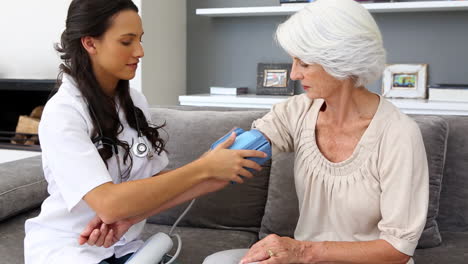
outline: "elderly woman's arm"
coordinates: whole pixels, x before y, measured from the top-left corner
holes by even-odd
[[[378,263],[401,263],[405,264],[409,261],[410,257],[394,248],[391,244],[384,240],[379,239],[379,240],[360,242],[319,242],[321,250],[318,263]],[[304,263],[312,263],[307,261]]]
[[[394,248],[391,244],[384,240],[378,240],[362,242],[312,242],[295,240],[288,237],[280,237],[276,235],[270,235],[257,243],[251,248],[246,256],[242,259],[241,263],[259,262],[263,264],[298,263],[358,263],[362,264],[373,263],[390,263],[394,264],[401,263],[403,264],[408,262],[410,257]]]

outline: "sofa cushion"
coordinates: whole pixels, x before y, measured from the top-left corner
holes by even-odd
[[[275,233],[280,235],[293,237],[295,228],[298,218],[298,203],[295,191],[293,173],[294,155],[291,153],[282,153],[273,158],[271,170],[268,197],[264,215],[259,236],[262,238],[271,233]],[[429,168],[430,200],[426,225],[418,244],[418,248],[423,248],[436,246],[441,243],[441,238],[436,220],[439,209],[439,202],[445,158],[448,132],[448,123],[443,119],[436,116],[412,116],[420,128],[425,145]]]
[[[468,232],[447,232],[441,231],[442,243],[437,247],[421,249],[416,249],[414,256],[415,263],[432,264],[450,263],[451,264],[463,264],[467,263],[468,255]]]
[[[36,207],[41,204],[43,200],[47,197],[47,184],[44,178],[41,161],[41,157],[38,156],[0,164],[0,221],[24,211]]]
[[[1,241],[0,246],[0,253],[1,259],[0,263],[17,264],[24,264],[24,242],[25,234],[24,225],[26,220],[35,217],[39,214],[40,210],[38,207],[34,209],[9,218],[5,220],[0,223],[0,237]]]
[[[160,124],[165,121],[166,125],[165,130],[168,137],[167,147],[169,159],[168,169],[174,169],[184,165],[196,159],[209,149],[211,144],[234,127],[240,127],[244,129],[249,129],[252,121],[264,115],[267,111],[184,111],[172,109],[156,108],[152,110],[152,123]],[[254,173],[254,179],[248,180],[243,184],[230,185],[226,188],[218,192],[209,194],[198,199],[188,213],[178,225],[187,226],[246,230],[254,230],[258,231],[263,214],[267,193],[269,169],[270,165],[268,163],[263,166],[263,171]],[[168,225],[172,224],[181,215],[187,204],[173,208],[150,218],[148,222]]]
[[[257,233],[243,231],[225,230],[202,228],[178,227],[175,232],[180,235],[182,242],[182,248],[180,254],[175,263],[182,263],[186,264],[191,263],[202,263],[205,257],[212,254],[220,251],[238,248],[248,248],[258,240]],[[142,234],[142,239],[146,240],[150,236],[159,232],[163,232],[167,234],[170,230],[170,226],[151,224],[147,224]],[[174,255],[175,251],[177,248],[177,242],[174,238],[174,245],[170,254]]]

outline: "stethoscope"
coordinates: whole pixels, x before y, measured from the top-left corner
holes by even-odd
[[[141,158],[147,157],[149,153],[149,148],[142,134],[139,125],[135,109],[134,111],[134,115],[137,128],[137,141],[135,145],[134,143],[131,149],[131,150],[134,155]],[[118,153],[117,146],[113,140],[104,136],[102,130],[102,129],[95,113],[92,107],[89,104],[89,107],[93,116],[97,122],[98,130],[99,130],[99,134],[97,138],[93,140],[93,143],[99,145],[97,146],[108,144],[106,145],[110,145],[114,148],[114,152]],[[110,144],[106,142],[103,141],[108,141],[111,143]]]
[[[92,140],[93,143],[98,150],[101,146],[106,145],[111,146],[116,156],[117,161],[117,165],[120,177],[125,178],[123,177],[120,165],[120,159],[118,150],[118,146],[113,140],[109,138],[104,136],[102,129],[95,113],[92,107],[88,104],[90,110],[92,114],[96,121],[99,133],[98,137]],[[137,128],[137,140],[136,144],[132,139],[132,144],[131,151],[134,156],[141,158],[146,158],[150,159],[154,156],[150,152],[149,148],[143,135],[141,132],[137,117],[135,109],[134,112],[135,120]]]
[[[146,143],[140,130],[138,121],[135,109],[134,108],[135,123],[136,121],[137,131],[137,140],[136,144],[133,144],[132,151],[135,156],[142,158],[146,157],[149,153],[149,149]]]

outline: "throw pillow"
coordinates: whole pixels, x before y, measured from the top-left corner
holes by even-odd
[[[435,116],[412,116],[420,128],[424,142],[429,166],[429,205],[426,224],[423,232],[418,243],[418,248],[428,248],[440,245],[442,241],[437,222],[436,221],[439,211],[439,202],[446,154],[447,142],[449,127],[447,122],[443,118]]]
[[[444,231],[455,232],[464,232],[468,231],[468,157],[468,139],[467,135],[468,127],[468,116],[442,116],[449,123],[449,135],[447,145],[446,161],[444,167],[444,175],[440,197],[440,202],[439,213],[437,220],[439,227],[443,234],[444,240],[446,233],[449,238],[451,236]],[[455,243],[448,242],[445,246],[453,246]]]
[[[294,237],[294,232],[299,216],[298,200],[295,187],[294,178],[294,153],[278,153],[273,157],[271,168],[267,202],[265,208],[265,213],[263,217],[259,234],[259,238],[261,239],[272,233],[282,236]]]

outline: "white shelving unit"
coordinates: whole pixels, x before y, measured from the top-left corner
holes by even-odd
[[[180,105],[203,106],[237,107],[260,108],[271,108],[272,105],[287,99],[289,97],[273,96],[260,96],[252,95],[230,96],[212,96],[208,94],[200,94],[196,95],[179,96]],[[413,12],[455,11],[463,11],[468,10],[468,0],[464,1],[429,1],[407,2],[379,3],[373,3],[361,4],[372,13],[390,13]],[[460,115],[468,116],[468,103],[452,102],[440,102],[424,100],[404,99],[391,99],[390,101],[393,103],[405,113],[410,114]],[[297,5],[279,6],[249,7],[225,8],[204,8],[196,10],[196,14],[201,16],[216,17],[237,17],[260,16],[275,16],[290,15],[303,8],[307,4],[295,4]]]
[[[250,108],[259,108],[268,109],[272,107],[272,105],[283,101],[290,97],[286,96],[267,96],[255,95],[251,94],[234,96],[224,95],[196,94],[198,95],[189,95],[179,96],[180,105],[197,106],[208,106],[227,107]]]
[[[468,1],[421,1],[417,2],[404,2],[382,3],[375,3],[361,4],[366,8],[373,13],[409,12],[449,11],[457,11],[468,10]],[[254,16],[274,16],[289,15],[294,13],[306,6],[303,4],[295,4],[297,5],[279,6],[249,7],[223,8],[205,8],[196,10],[197,15],[213,17],[231,17]]]
[[[191,95],[179,96],[180,105],[195,106],[207,106],[228,107],[251,108],[257,108],[268,109],[272,107],[272,105],[283,101],[290,97],[286,96],[264,96],[248,94],[249,95],[227,96],[203,94],[198,94],[196,95]],[[390,99],[389,101],[393,103],[405,113],[410,114],[439,115],[453,115],[468,116],[468,103],[456,102],[441,102],[424,100],[408,99]]]
[[[451,115],[468,116],[468,103],[460,102],[454,102],[432,101],[427,100],[405,99],[389,99],[395,105],[403,112],[409,114],[439,115]]]

